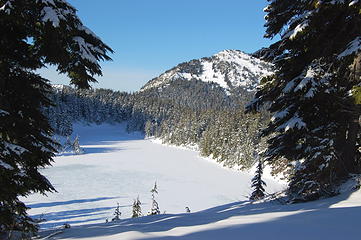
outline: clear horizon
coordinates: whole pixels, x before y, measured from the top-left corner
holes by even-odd
[[[131,92],[137,91],[148,81],[182,62],[204,57],[208,57],[226,49],[236,49],[251,53],[263,47],[269,46],[273,41],[263,38],[265,21],[263,9],[267,4],[267,0],[257,1],[249,1],[225,0],[221,2],[213,0],[199,0],[195,1],[185,0],[181,2],[165,0],[148,1],[144,0],[108,0],[106,4],[101,5],[89,4],[90,1],[68,0],[78,11],[78,15],[84,24],[94,32],[116,52],[111,55],[113,62],[102,62],[103,77],[95,77],[99,82],[91,85],[95,88],[108,88],[116,90]],[[65,84],[69,85],[69,81],[65,75],[59,75],[51,66],[50,69],[43,69],[39,71],[42,76],[50,80],[54,84]]]

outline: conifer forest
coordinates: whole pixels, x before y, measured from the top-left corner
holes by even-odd
[[[77,9],[82,3],[71,0],[0,0],[0,240],[41,239],[104,239],[108,240],[227,239],[359,239],[361,234],[357,224],[361,213],[361,7],[361,0],[264,0],[264,37],[270,44],[257,47],[256,51],[224,50],[209,56],[178,62],[166,71],[143,82],[142,87],[132,92],[106,88],[101,85],[109,70],[107,63],[120,61],[112,39],[98,28],[96,34],[82,22],[87,10]],[[67,79],[67,84],[55,84],[56,80],[42,75],[50,68]],[[180,15],[174,2],[161,5],[176,19]],[[144,25],[162,16],[155,12],[150,19],[136,15]],[[159,51],[149,66],[172,54]],[[185,34],[189,39],[196,38],[189,23]],[[134,61],[124,45],[124,61]],[[207,46],[208,38],[202,46],[187,46],[190,51]],[[199,2],[186,8],[190,15]],[[111,29],[117,34],[114,24],[100,28]],[[156,38],[156,32],[141,29]],[[183,29],[174,27],[166,29],[170,32]],[[205,9],[214,3],[203,1]],[[100,11],[107,3],[98,2]],[[241,3],[247,8],[256,3]],[[157,6],[163,1],[158,0],[151,3]],[[220,29],[224,30],[228,27],[219,23]],[[216,31],[219,25],[213,25],[211,31]],[[115,3],[129,6],[127,1]],[[182,47],[174,41],[174,49]],[[157,45],[149,42],[149,50]],[[99,22],[107,15],[99,15]],[[133,19],[128,25],[139,23]]]

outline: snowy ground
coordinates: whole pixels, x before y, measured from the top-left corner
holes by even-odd
[[[43,218],[48,220],[40,225],[44,229],[55,228],[67,223],[73,226],[85,224],[104,223],[107,218],[111,219],[117,202],[121,205],[122,218],[130,218],[132,201],[139,195],[142,204],[142,210],[145,215],[150,209],[151,197],[150,191],[157,180],[159,194],[156,198],[162,213],[184,213],[187,206],[193,212],[235,202],[246,200],[250,192],[250,184],[251,174],[225,169],[213,162],[199,157],[197,152],[189,150],[166,146],[144,139],[140,133],[127,134],[124,125],[94,125],[88,126],[76,125],[74,134],[80,135],[80,143],[85,151],[84,155],[64,156],[56,157],[53,166],[42,171],[43,173],[57,189],[58,193],[50,193],[47,197],[39,195],[33,195],[24,200],[31,209],[28,213],[35,218]],[[279,191],[283,185],[269,179],[265,179],[268,185],[267,192]]]
[[[282,205],[277,202],[268,202],[251,204],[247,202],[236,202],[194,213],[186,214],[169,214],[141,217],[143,218],[122,220],[116,223],[100,224],[81,226],[68,229],[52,238],[61,240],[88,239],[111,240],[184,240],[237,240],[241,239],[254,240],[262,239],[289,240],[318,240],[322,239],[333,240],[360,240],[361,230],[359,226],[359,219],[361,215],[361,190],[353,193],[348,192],[333,198],[300,204]]]

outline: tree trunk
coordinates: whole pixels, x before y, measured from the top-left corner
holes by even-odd
[[[357,154],[357,140],[360,129],[359,120],[359,114],[354,114],[350,120],[345,147],[343,150],[343,155],[342,159],[344,163],[345,167],[349,173],[356,173],[358,172],[357,165],[356,152]]]
[[[358,149],[357,143],[360,130],[360,124],[359,120],[361,112],[361,107],[357,103],[352,106],[353,110],[350,117],[347,131],[347,135],[345,149],[343,149],[343,156],[342,158],[345,164],[346,169],[351,173],[358,173],[360,169],[358,169],[358,157],[357,153]],[[358,53],[354,59],[354,60],[350,67],[350,82],[356,87],[361,81],[361,53]]]

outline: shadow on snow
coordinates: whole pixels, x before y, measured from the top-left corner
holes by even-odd
[[[235,217],[237,219],[229,224],[223,225],[219,224],[215,227],[196,231],[193,229],[181,236],[167,236],[165,232],[163,237],[158,237],[145,236],[142,239],[154,240],[181,239],[187,240],[192,239],[225,239],[230,240],[237,239],[261,239],[265,238],[290,239],[304,239],[306,235],[310,239],[319,239],[325,235],[327,239],[343,239],[348,236],[359,236],[361,233],[357,220],[361,214],[361,207],[354,207],[330,208],[330,206],[348,198],[348,194],[343,194],[333,198],[312,202],[287,205],[282,205],[275,201],[260,203],[249,204],[249,202],[238,202],[220,206],[195,213],[179,214],[165,214],[145,217],[134,219],[126,219],[114,223],[85,225],[73,228],[68,230],[63,234],[54,237],[54,239],[73,238],[71,239],[107,236],[133,231],[144,233],[162,233],[178,227],[200,226],[210,224]],[[243,215],[252,217],[247,219],[259,218],[263,216],[258,214],[273,214],[277,212],[277,216],[270,217],[271,220],[258,220],[253,223],[239,223]]]
[[[103,214],[107,213],[110,209],[114,209],[116,207],[103,207],[101,208],[94,208],[74,210],[70,210],[55,212],[49,212],[41,214],[38,214],[31,216],[34,219],[45,219],[45,222],[41,223],[40,222],[40,226],[45,229],[54,228],[61,226],[66,223],[70,224],[87,223],[94,221],[101,220],[105,220],[105,218]],[[95,202],[114,199],[118,199],[120,197],[104,197],[100,198],[83,199],[75,200],[58,202],[40,203],[30,204],[26,206],[33,208],[42,208],[60,206],[66,205],[86,203]],[[93,216],[95,217],[100,215],[103,215],[103,216],[95,218],[91,218],[83,220],[73,220],[69,221],[68,219],[73,219]],[[119,206],[122,207],[130,207],[129,205]],[[51,222],[55,220],[57,222]]]
[[[42,203],[28,204],[27,207],[32,208],[36,208],[51,207],[63,205],[68,205],[73,204],[84,203],[95,202],[99,201],[115,199],[120,198],[118,197],[103,197],[99,198],[82,199],[66,201],[52,202]]]

